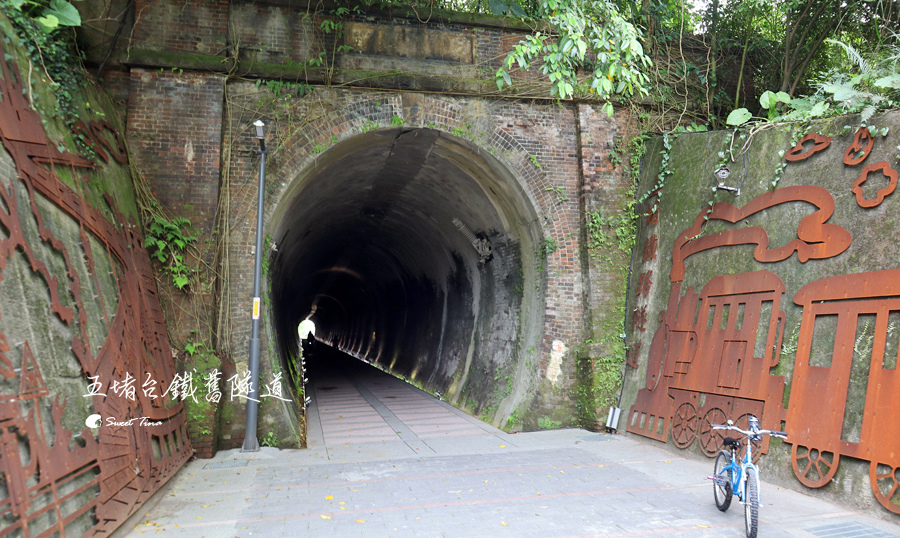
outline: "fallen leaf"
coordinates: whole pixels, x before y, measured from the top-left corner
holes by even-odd
[[[354,520],[358,523],[365,523],[366,521],[367,520],[356,519],[358,520]]]
[[[334,498],[333,495],[330,495],[326,496],[325,500],[332,500]]]
[[[345,505],[345,503],[346,502],[343,501],[339,502],[339,505]]]
[[[505,522],[502,521],[500,522],[502,526],[507,526],[509,525]]]
[[[502,448],[506,447],[506,445],[499,445],[500,448]]]
[[[697,527],[702,528],[710,528],[709,525],[707,525],[697,524]]]
[[[319,516],[323,519],[329,520],[333,517],[322,514]]]

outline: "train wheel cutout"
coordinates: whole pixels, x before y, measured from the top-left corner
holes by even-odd
[[[685,402],[679,406],[674,415],[672,422],[672,435],[673,443],[679,448],[684,449],[692,444],[697,435],[699,418],[696,409],[693,404],[689,402]]]
[[[795,443],[792,448],[792,464],[795,475],[802,484],[812,488],[819,488],[828,484],[835,474],[840,460],[840,454],[807,447]]]
[[[870,465],[870,479],[872,488],[875,495],[880,504],[890,511],[896,514],[900,514],[900,466],[892,467],[887,464],[880,464],[873,461]]]
[[[700,423],[699,431],[700,447],[703,453],[710,457],[714,457],[723,445],[724,434],[721,431],[712,429],[712,425],[721,424],[725,424],[727,417],[724,411],[719,408],[711,408],[704,416]]]
[[[761,455],[761,440],[749,440],[753,448],[753,462],[757,463]],[[749,418],[752,414],[748,413],[738,418],[735,422],[735,425],[743,429],[748,430],[749,428]],[[741,444],[740,457],[743,458],[746,451],[746,446]]]

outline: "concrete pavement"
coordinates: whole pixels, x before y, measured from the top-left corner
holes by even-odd
[[[572,429],[506,434],[401,381],[361,364],[311,374],[308,450],[265,449],[250,455],[235,450],[220,452],[214,459],[190,461],[147,507],[139,521],[131,520],[116,536],[253,537],[297,536],[384,537],[471,537],[676,536],[693,537],[744,536],[743,506],[736,500],[726,514],[716,509],[708,476],[713,461],[694,461],[634,438]],[[759,536],[830,537],[900,537],[900,526],[763,482]]]

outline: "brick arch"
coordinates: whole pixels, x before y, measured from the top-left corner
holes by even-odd
[[[467,398],[473,393],[491,402],[496,423],[534,395],[532,384],[541,365],[524,351],[542,347],[547,278],[534,257],[555,222],[545,217],[554,210],[545,187],[547,179],[520,141],[499,127],[482,135],[461,109],[448,116],[445,109],[417,114],[406,95],[396,94],[367,95],[357,98],[341,96],[340,111],[323,115],[291,139],[281,141],[276,189],[269,198],[266,228],[278,245],[278,254],[272,256],[272,289],[277,298],[273,299],[275,336],[283,353],[297,344],[295,325],[311,312],[290,309],[296,300],[309,302],[319,295],[330,298],[315,308],[332,308],[332,318],[317,318],[318,336],[349,352],[394,369],[398,375],[419,376],[419,383],[453,398],[468,384]],[[284,282],[303,268],[303,237],[316,236],[316,227],[297,215],[313,212],[319,220],[329,219],[323,206],[339,205],[347,218],[328,220],[337,235],[349,232],[341,221],[351,219],[359,229],[371,218],[397,238],[407,232],[411,243],[386,243],[365,254],[387,268],[371,278],[373,283],[352,298],[339,292],[378,271],[373,264],[355,259],[348,268],[341,266],[339,249],[326,253],[308,273],[308,279],[320,279],[321,290],[311,291]],[[420,197],[430,192],[439,202],[418,201],[427,208],[418,217],[395,224],[388,215],[394,202],[392,192],[346,204],[356,188],[375,190],[396,188],[399,202],[409,191]],[[499,399],[474,372],[509,372],[511,389]],[[428,337],[398,337],[384,341],[377,338],[399,323],[393,314],[413,314],[397,331],[406,334],[426,332]],[[492,245],[492,256],[483,262],[467,233]],[[410,185],[391,186],[393,165],[399,175],[410,174]],[[355,178],[383,165],[387,170],[368,182]],[[423,358],[397,363],[397,356],[410,352]],[[376,308],[395,299],[402,303],[382,312]],[[321,250],[328,250],[329,241],[314,243]],[[376,235],[365,235],[366,242],[380,242]],[[324,197],[317,203],[302,201],[315,196]],[[417,211],[416,204],[403,206],[405,211]],[[440,185],[445,173],[451,185]],[[344,327],[329,331],[329,324]],[[349,312],[360,315],[342,319]],[[365,159],[373,165],[358,165]]]

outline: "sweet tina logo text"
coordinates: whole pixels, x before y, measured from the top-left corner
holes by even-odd
[[[107,426],[123,427],[132,426],[137,420],[140,426],[157,426],[162,425],[162,422],[156,422],[149,420],[149,417],[136,417],[127,419],[123,421],[118,421],[113,417],[107,417],[106,422]],[[102,422],[101,415],[97,414],[91,414],[85,421],[86,426],[93,429],[101,426]]]

